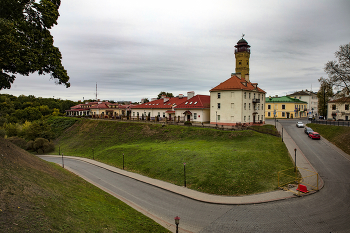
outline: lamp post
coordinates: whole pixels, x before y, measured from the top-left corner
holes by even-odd
[[[294,172],[296,172],[296,153],[297,149],[295,147],[294,152],[295,150],[295,163]]]
[[[176,233],[178,233],[178,228],[180,217],[177,216],[173,219],[175,219],[176,229]]]
[[[283,126],[282,128],[282,143],[283,141]]]
[[[124,152],[123,154],[123,171],[124,169]]]
[[[216,127],[217,125],[217,110],[216,112]]]
[[[63,153],[62,154],[62,166],[64,169],[64,164]]]
[[[94,161],[94,149],[92,149],[93,159]]]
[[[185,170],[186,166],[186,163],[184,163],[184,187],[186,187],[186,168]]]

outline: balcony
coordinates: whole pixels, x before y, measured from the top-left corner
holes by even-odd
[[[260,103],[260,99],[254,99],[252,100],[253,104]]]

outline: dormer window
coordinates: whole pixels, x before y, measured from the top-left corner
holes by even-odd
[[[194,102],[194,105],[198,104],[196,103],[198,102]]]
[[[189,102],[185,102],[185,105],[189,104],[187,103]]]
[[[191,104],[192,104],[192,102],[188,103]]]

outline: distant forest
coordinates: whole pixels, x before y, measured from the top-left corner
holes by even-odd
[[[36,97],[32,95],[27,96],[21,95],[17,97],[12,95],[6,94],[0,94],[0,128],[5,123],[23,123],[27,121],[33,122],[31,121],[39,120],[43,117],[51,115],[56,116],[64,115],[66,110],[73,106],[79,103],[69,100],[63,100],[51,98],[46,98]]]

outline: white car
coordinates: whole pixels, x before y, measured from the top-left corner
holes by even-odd
[[[303,122],[297,122],[296,125],[298,128],[304,128],[304,126]]]

